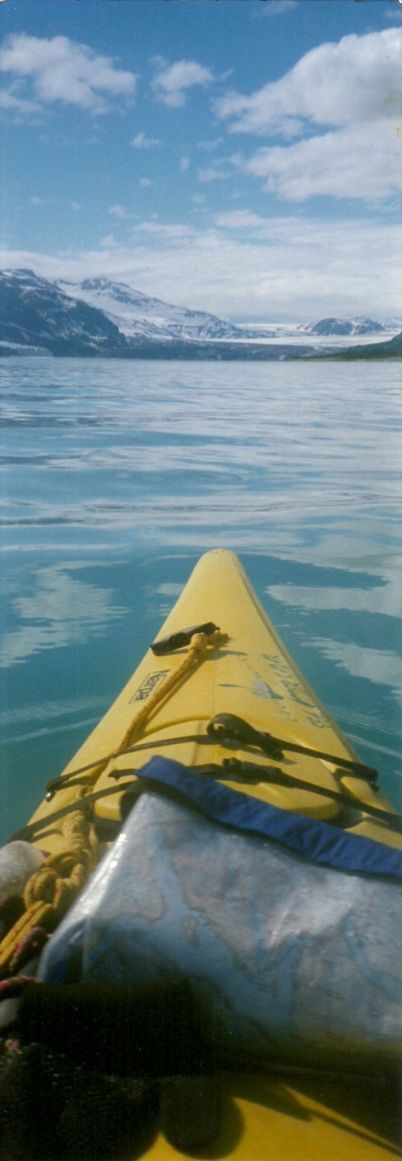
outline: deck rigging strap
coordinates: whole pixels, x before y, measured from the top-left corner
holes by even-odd
[[[72,812],[80,809],[84,815],[88,812],[88,808],[100,798],[116,795],[117,791],[115,785],[101,790],[91,792],[82,797],[50,813],[27,824],[10,836],[8,842],[20,840],[30,841],[39,837],[42,842],[49,830],[51,834],[55,823],[66,817]],[[132,776],[130,780],[124,783],[118,789],[119,793],[133,788]]]
[[[277,737],[269,733],[257,730],[237,715],[225,713],[217,714],[207,726],[207,733],[218,742],[233,741],[256,747],[272,758],[283,758],[283,750],[303,754],[333,764],[353,773],[366,780],[375,787],[378,776],[377,770],[364,764],[358,759],[337,756],[306,745]]]
[[[218,779],[225,778],[231,779],[235,773],[235,765],[230,770],[230,763],[245,767],[245,779],[259,772],[259,781],[264,780],[283,782],[286,786],[304,789],[338,801],[343,805],[359,808],[363,814],[368,814],[387,824],[391,829],[399,833],[402,828],[402,815],[362,803],[349,792],[345,794],[320,787],[298,778],[276,767],[260,767],[256,764],[238,762],[234,759],[225,760],[222,767],[210,765],[191,769],[194,774],[198,772],[204,776],[209,774]],[[136,769],[130,770],[112,771],[111,776],[117,781],[121,778],[126,779],[118,787],[112,786],[88,793],[80,799],[56,810],[46,816],[26,825],[10,836],[9,841],[22,840],[30,841],[40,836],[42,840],[49,829],[58,821],[78,808],[84,812],[100,799],[133,790],[133,777],[141,776],[141,770]],[[131,775],[130,781],[126,778]]]
[[[336,801],[341,805],[359,809],[361,813],[367,814],[376,819],[387,824],[390,828],[399,833],[402,829],[402,816],[395,812],[362,802],[351,790],[344,791],[331,789],[298,777],[276,766],[260,766],[254,763],[246,763],[233,758],[223,760],[223,770],[214,766],[215,776],[219,779],[223,777],[231,778],[236,777],[236,773],[243,774],[245,780],[256,777],[260,771],[260,781],[275,782],[290,789],[301,789],[316,795]],[[202,773],[202,767],[197,767],[198,772]]]
[[[190,742],[208,745],[213,744],[213,739],[207,735],[193,734],[147,741],[124,747],[108,754],[97,757],[94,761],[51,779],[46,784],[46,799],[50,801],[56,791],[64,788],[85,783],[86,779],[81,776],[97,766],[104,766],[120,757],[133,753],[154,749],[158,749]]]
[[[163,681],[155,688],[142,707],[131,720],[123,740],[123,747],[128,740],[139,734],[153,712],[176,688],[205,658],[214,647],[226,640],[227,635],[211,623],[207,623],[204,627],[206,631],[194,631],[189,641],[188,650],[177,667],[167,673]],[[69,778],[94,768],[98,765],[103,764],[124,752],[120,749],[108,757],[97,759],[93,762],[64,776],[63,786],[68,784]],[[54,785],[53,779],[48,788],[48,798],[52,797]],[[61,781],[57,781],[57,788],[62,785]]]
[[[151,740],[127,746],[105,755],[99,756],[92,762],[49,780],[46,785],[46,798],[50,801],[56,791],[66,786],[78,785],[87,780],[81,776],[99,765],[104,766],[110,762],[128,754],[154,749],[158,749],[191,742],[201,745],[224,744],[225,739],[241,741],[240,735],[233,734],[215,731],[215,723],[222,718],[230,719],[239,723],[243,720],[233,715],[217,715],[208,725],[206,734],[192,734]],[[256,746],[272,757],[279,756],[281,749],[307,755],[320,760],[327,761],[367,781],[376,790],[378,774],[377,770],[351,758],[342,758],[323,751],[281,739],[276,739],[270,734],[255,730],[244,722],[249,733],[248,742],[244,741],[243,744]],[[251,742],[251,732],[254,738]],[[264,746],[260,745],[263,740]]]
[[[211,777],[219,780],[241,781],[244,783],[257,782],[276,783],[290,789],[301,789],[324,798],[329,798],[342,806],[358,809],[361,814],[365,814],[387,824],[388,827],[398,833],[402,832],[402,816],[396,812],[364,803],[350,790],[334,790],[298,777],[276,766],[260,766],[256,763],[248,763],[234,758],[224,759],[221,766],[217,764],[211,764],[189,768],[193,773]],[[110,777],[117,781],[121,778],[126,778],[129,772],[127,768],[120,770],[116,769],[110,772]],[[141,770],[133,769],[131,772],[133,776],[142,774]]]

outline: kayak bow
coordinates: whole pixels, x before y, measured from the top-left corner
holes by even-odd
[[[147,1161],[165,1161],[182,1156],[227,1157],[234,1161],[342,1161],[388,1161],[395,1153],[397,1130],[394,1099],[395,1041],[392,950],[395,945],[396,882],[401,872],[400,819],[378,787],[376,771],[362,763],[307,684],[265,614],[235,554],[218,549],[202,556],[162,629],[119,696],[59,777],[52,779],[41,805],[15,838],[47,856],[31,877],[25,894],[28,910],[3,941],[0,963],[8,976],[16,946],[40,922],[51,935],[40,961],[39,979],[63,997],[62,980],[113,989],[126,988],[162,987],[183,975],[204,1015],[209,1044],[223,1086],[220,1116],[200,1073],[183,1088],[171,1084],[166,1102],[195,1100],[213,1126],[203,1142],[201,1129],[161,1133],[142,1148]],[[56,883],[74,884],[55,901],[48,883],[50,870]]]

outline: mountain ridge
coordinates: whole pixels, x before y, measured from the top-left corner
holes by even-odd
[[[153,296],[149,296],[125,283],[111,281],[104,278],[84,279],[81,283],[58,284],[63,287],[70,286],[75,296],[92,306],[102,309],[107,316],[119,325],[120,332],[128,338],[142,336],[169,341],[172,338],[187,340],[232,339],[240,339],[244,335],[239,327],[208,312],[194,311],[187,307],[176,306]]]
[[[369,334],[386,333],[387,329],[385,325],[375,320],[365,317],[358,317],[353,319],[345,318],[330,317],[319,320],[315,323],[306,324],[302,327],[303,333],[314,335],[334,336],[337,335],[360,335]]]
[[[320,339],[334,335],[388,334],[386,325],[370,319],[324,319],[314,324],[297,324],[293,329],[283,324],[269,324],[268,332],[256,327],[238,326],[209,313],[167,303],[122,283],[103,278],[86,279],[79,283],[48,280],[27,268],[0,270],[0,354],[41,354],[129,358],[238,359],[258,360],[328,356],[338,353],[333,346],[309,346],[302,334]],[[331,332],[328,327],[342,328]]]

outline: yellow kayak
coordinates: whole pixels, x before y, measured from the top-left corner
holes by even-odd
[[[381,1161],[396,1155],[398,1129],[391,1008],[381,1013],[381,959],[373,959],[378,909],[384,922],[378,940],[388,947],[402,844],[399,818],[378,787],[376,772],[362,763],[301,675],[263,610],[235,554],[216,549],[201,558],[159,634],[119,696],[59,777],[54,779],[32,820],[14,838],[47,856],[24,890],[25,911],[1,942],[0,961],[5,978],[15,972],[15,948],[39,926],[52,933],[38,969],[43,983],[61,980],[61,966],[82,937],[83,980],[92,984],[112,980],[136,986],[168,979],[173,970],[196,983],[203,1004],[207,1000],[218,1051],[222,1106],[214,1137],[188,1147],[157,1128],[138,1154],[152,1161],[194,1156],[260,1161],[270,1158],[285,1161]],[[339,980],[345,979],[345,1013],[332,969],[341,943]],[[124,947],[118,964],[115,953],[120,931]],[[282,979],[290,980],[291,997],[282,995]],[[302,957],[293,968],[296,934]],[[367,922],[369,950],[360,950]],[[359,995],[359,970],[368,993]],[[255,931],[259,951],[249,946]],[[69,895],[79,901],[68,911]]]
[[[305,681],[266,616],[236,556],[228,550],[213,550],[202,557],[161,630],[161,638],[173,636],[184,628],[212,623],[219,627],[220,639],[210,646],[207,634],[205,659],[195,663],[169,693],[165,687],[183,659],[182,650],[157,656],[150,648],[118,698],[63,771],[56,796],[41,805],[31,821],[43,820],[76,799],[81,788],[110,791],[113,784],[110,776],[117,764],[120,773],[133,768],[134,755],[131,747],[138,739],[137,761],[144,765],[153,752],[163,750],[183,764],[194,767],[210,763],[220,764],[228,755],[228,748],[219,744],[219,733],[213,746],[206,729],[216,714],[236,715],[259,730],[331,756],[312,761],[310,753],[288,752],[286,766],[292,776],[285,782],[260,782],[252,788],[254,795],[280,808],[300,812],[314,818],[336,821],[346,807],[354,811],[353,832],[400,847],[400,836],[389,817],[390,806]],[[111,822],[120,820],[120,795],[106,795],[95,803],[96,818]],[[60,840],[57,822],[46,836],[46,849],[57,850]],[[250,757],[250,745],[238,743],[235,757],[246,760]],[[283,761],[270,754],[258,760],[270,766],[283,766]],[[226,774],[225,783],[239,789],[238,777],[231,783]],[[36,843],[43,845],[43,831]],[[88,766],[81,776],[74,773]],[[120,753],[129,746],[129,754]],[[339,760],[347,760],[343,769]]]

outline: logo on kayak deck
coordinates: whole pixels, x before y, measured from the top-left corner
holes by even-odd
[[[144,680],[136,692],[130,700],[130,702],[133,702],[145,700],[151,695],[157,685],[166,677],[170,670],[159,670],[149,674]]]

